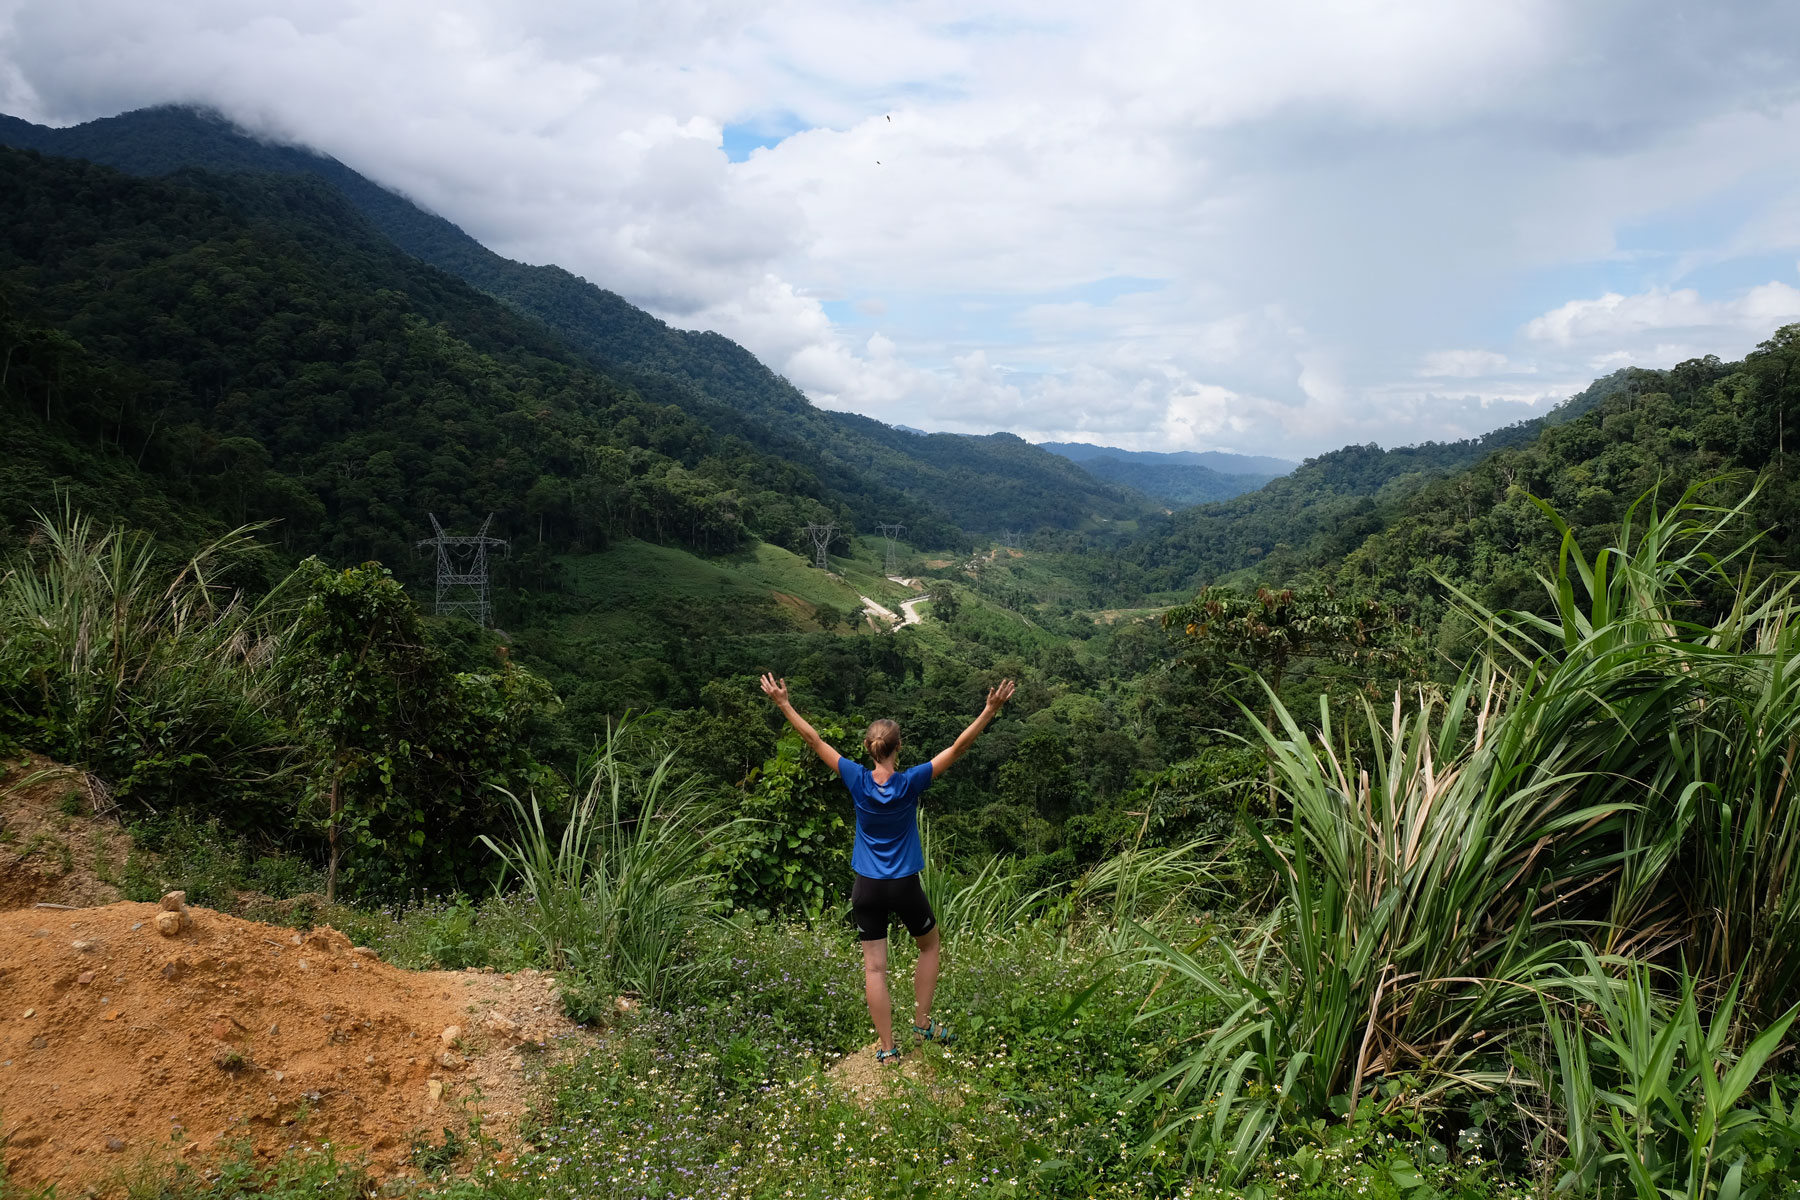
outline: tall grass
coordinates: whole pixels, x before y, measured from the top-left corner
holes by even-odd
[[[677,777],[673,752],[665,753],[644,772],[628,757],[626,731],[610,728],[583,789],[578,791],[560,832],[553,834],[535,798],[526,803],[508,794],[517,820],[517,836],[501,841],[481,836],[523,888],[527,929],[549,965],[578,971],[654,1002],[663,998],[681,968],[677,959],[689,932],[719,909],[720,858],[746,829],[743,819],[724,817],[691,777]]]
[[[1544,995],[1543,1018],[1555,1056],[1551,1070],[1541,1072],[1540,1086],[1563,1115],[1568,1166],[1558,1190],[1626,1191],[1638,1200],[1753,1195],[1769,1182],[1772,1143],[1791,1153],[1800,1143],[1800,1120],[1773,1095],[1760,1104],[1751,1088],[1796,1017],[1794,1008],[1749,1036],[1740,1053],[1733,1044],[1744,1019],[1735,982],[1704,1011],[1698,980],[1683,968],[1675,995],[1665,995],[1652,968],[1628,961],[1607,962],[1586,949],[1565,990]],[[1519,1055],[1518,1064],[1530,1073],[1534,1064]]]
[[[934,843],[928,818],[919,816],[925,864],[920,881],[947,941],[993,937],[1039,921],[1060,927],[1078,919],[1095,920],[1120,933],[1143,921],[1158,925],[1175,911],[1225,899],[1217,880],[1216,839],[1199,839],[1171,847],[1133,847],[1099,863],[1068,883],[1030,887],[1023,865],[1014,856],[994,855],[960,874],[945,867]]]
[[[1454,1086],[1492,1087],[1514,1067],[1502,1050],[1510,1033],[1541,1023],[1540,999],[1592,940],[1615,960],[1689,953],[1708,973],[1701,998],[1728,993],[1734,1015],[1770,1014],[1791,1005],[1800,959],[1800,894],[1790,883],[1800,839],[1788,782],[1799,727],[1790,582],[1751,583],[1744,569],[1748,542],[1734,535],[1742,510],[1703,506],[1691,494],[1668,511],[1628,516],[1617,543],[1588,561],[1567,525],[1556,575],[1545,578],[1550,616],[1489,612],[1463,596],[1464,609],[1490,633],[1492,651],[1439,700],[1429,688],[1398,697],[1385,717],[1363,702],[1359,738],[1349,738],[1322,701],[1317,727],[1307,731],[1271,694],[1273,722],[1254,721],[1292,820],[1284,838],[1256,831],[1282,897],[1271,917],[1242,933],[1187,947],[1146,936],[1145,964],[1191,984],[1177,1003],[1209,1003],[1228,1014],[1134,1096],[1161,1104],[1158,1138],[1185,1136],[1190,1151],[1240,1176],[1287,1120],[1354,1111],[1373,1080],[1408,1076],[1410,1103],[1425,1103]],[[1727,977],[1743,967],[1742,1001]]]
[[[1691,491],[1681,504],[1636,526],[1628,514],[1618,547],[1602,550],[1590,565],[1567,524],[1545,507],[1564,535],[1558,575],[1546,583],[1555,611],[1551,617],[1488,613],[1464,598],[1466,607],[1488,626],[1497,654],[1551,675],[1565,710],[1549,729],[1577,748],[1588,776],[1585,791],[1629,798],[1611,850],[1617,868],[1597,940],[1609,951],[1657,955],[1678,948],[1704,979],[1741,979],[1746,1016],[1771,1017],[1800,998],[1800,812],[1791,796],[1793,759],[1800,744],[1800,632],[1792,573],[1758,577],[1748,556],[1755,542],[1735,535],[1751,496],[1729,509],[1698,504]]]
[[[24,741],[101,774],[120,793],[154,794],[186,781],[240,789],[263,784],[287,768],[287,738],[276,717],[278,696],[270,670],[279,633],[270,601],[253,605],[225,581],[257,552],[252,527],[238,529],[174,563],[150,535],[100,528],[87,516],[66,507],[51,516],[40,515],[29,550],[0,576],[0,709],[24,721]]]
[[[1273,707],[1286,737],[1263,727],[1277,785],[1292,810],[1291,842],[1284,846],[1263,829],[1256,834],[1279,882],[1281,898],[1271,916],[1235,941],[1224,935],[1184,948],[1148,935],[1147,966],[1188,981],[1196,996],[1228,1013],[1190,1052],[1137,1090],[1135,1100],[1158,1095],[1166,1108],[1161,1137],[1186,1132],[1189,1147],[1234,1178],[1250,1168],[1285,1119],[1328,1115],[1339,1096],[1353,1109],[1367,1079],[1431,1063],[1435,1088],[1486,1079],[1472,1034],[1536,1008],[1532,984],[1556,956],[1532,930],[1540,896],[1573,886],[1588,867],[1574,851],[1610,813],[1572,804],[1576,780],[1556,756],[1527,753],[1506,727],[1524,708],[1501,706],[1493,680],[1470,677],[1441,708],[1428,704],[1385,725],[1365,706],[1370,766],[1360,766],[1335,744],[1329,710],[1322,707],[1320,734],[1310,739],[1277,701]]]

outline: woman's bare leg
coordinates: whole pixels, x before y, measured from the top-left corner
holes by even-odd
[[[939,929],[935,927],[917,939],[919,953],[914,972],[915,1009],[914,1025],[922,1027],[926,1025],[931,1015],[933,998],[939,975],[941,942]]]
[[[868,1008],[878,1036],[880,1049],[892,1051],[895,1047],[892,1029],[891,1003],[887,981],[887,942],[884,938],[877,940],[866,940],[861,943],[865,961],[865,992]]]

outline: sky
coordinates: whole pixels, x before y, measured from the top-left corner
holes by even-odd
[[[0,0],[0,111],[59,126],[162,102],[212,105],[260,135],[312,145],[449,218],[503,255],[570,269],[684,328],[714,329],[742,343],[822,405],[917,428],[1094,442],[1134,449],[1215,449],[1298,458],[1357,441],[1391,445],[1467,436],[1535,415],[1621,365],[1662,366],[1707,353],[1738,359],[1800,310],[1800,5],[1754,3],[1330,0],[897,3],[665,0],[645,4],[490,0]]]

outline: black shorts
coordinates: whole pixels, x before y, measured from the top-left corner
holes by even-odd
[[[935,916],[921,885],[920,876],[916,873],[902,878],[878,879],[855,875],[851,895],[852,916],[861,941],[886,940],[891,915],[897,915],[914,938],[921,937],[935,927]]]

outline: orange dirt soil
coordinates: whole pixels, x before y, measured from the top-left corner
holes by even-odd
[[[470,1105],[478,1104],[487,1134],[516,1149],[516,1123],[539,1089],[548,1060],[579,1050],[588,1036],[563,1018],[552,977],[540,973],[412,972],[389,966],[327,926],[303,934],[195,907],[191,927],[170,938],[157,933],[158,905],[119,903],[76,910],[25,908],[0,913],[0,1146],[10,1183],[29,1186],[56,1181],[64,1194],[112,1186],[144,1159],[204,1164],[246,1142],[263,1161],[290,1149],[330,1143],[343,1159],[364,1159],[380,1178],[405,1172],[414,1133],[466,1128]]]
[[[29,754],[13,765],[0,760],[0,909],[20,908],[42,901],[80,906],[109,903],[122,898],[113,882],[125,863],[130,841],[115,819],[96,810],[111,810],[111,799],[90,775]]]

